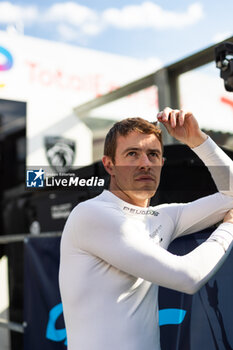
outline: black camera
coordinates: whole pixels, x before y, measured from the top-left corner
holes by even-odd
[[[227,42],[226,42],[219,45],[215,48],[215,55],[216,67],[220,69],[220,75],[224,80],[224,85],[226,90],[232,92],[233,90],[233,43]]]

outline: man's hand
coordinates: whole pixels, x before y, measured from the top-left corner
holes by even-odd
[[[158,113],[157,117],[158,121],[162,123],[166,128],[170,135],[183,143],[187,144],[190,148],[196,147],[203,143],[207,138],[208,136],[200,129],[197,121],[191,112],[186,112],[182,110],[173,110],[167,106],[163,111]]]
[[[227,212],[224,218],[223,222],[228,222],[233,224],[233,209],[231,209],[231,210]]]

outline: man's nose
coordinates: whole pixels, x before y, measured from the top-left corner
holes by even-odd
[[[147,154],[141,154],[141,156],[139,160],[139,164],[140,168],[147,168],[151,167],[151,162]]]

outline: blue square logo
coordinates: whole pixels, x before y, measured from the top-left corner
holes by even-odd
[[[41,170],[27,170],[26,179],[26,187],[33,187],[35,188],[44,187],[44,170],[40,169]]]

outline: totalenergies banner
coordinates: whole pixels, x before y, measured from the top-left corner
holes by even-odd
[[[27,162],[27,166],[40,165],[45,166],[49,164],[46,154],[47,141],[61,140],[56,146],[57,153],[62,153],[67,144],[73,143],[75,147],[75,157],[72,165],[79,166],[84,166],[93,162],[92,156],[92,132],[78,116],[73,113],[73,109],[79,105],[117,88],[156,70],[156,65],[152,67],[146,61],[97,51],[55,42],[33,38],[22,35],[0,31],[0,99],[22,102],[26,104]],[[138,116],[143,111],[142,116],[154,116],[158,108],[157,91],[155,87],[151,87],[124,99],[124,111],[118,109],[117,116],[115,106],[109,105],[107,113],[108,117],[122,118],[122,115]],[[97,117],[103,117],[102,113]]]
[[[161,336],[161,348],[168,350],[194,350],[201,349],[216,350],[233,349],[232,315],[233,275],[232,271],[233,261],[233,254],[231,254],[221,269],[199,292],[192,296],[162,288],[160,288],[159,304],[160,308],[159,317]],[[28,239],[24,245],[24,263],[25,269],[24,280],[24,320],[26,324],[24,339],[24,350],[62,350],[67,349],[67,341],[63,315],[63,310],[58,285],[59,254],[60,238],[38,238]],[[207,237],[211,230],[199,233],[174,241],[169,250],[178,255],[182,255],[193,249]]]
[[[10,34],[6,32],[0,31],[0,70],[8,70],[8,74],[1,76],[1,80],[10,79],[1,93],[9,96],[15,94],[14,98],[22,97],[31,99],[36,91],[40,91],[42,95],[50,94],[50,98],[55,97],[54,94],[59,94],[68,97],[69,103],[72,102],[74,107],[82,103],[106,93],[156,70],[158,66],[150,64],[146,61],[83,48],[76,46],[34,38],[18,34]],[[13,80],[6,77],[10,72],[10,67],[14,77],[15,89],[13,85]],[[16,89],[20,86],[20,90]]]

